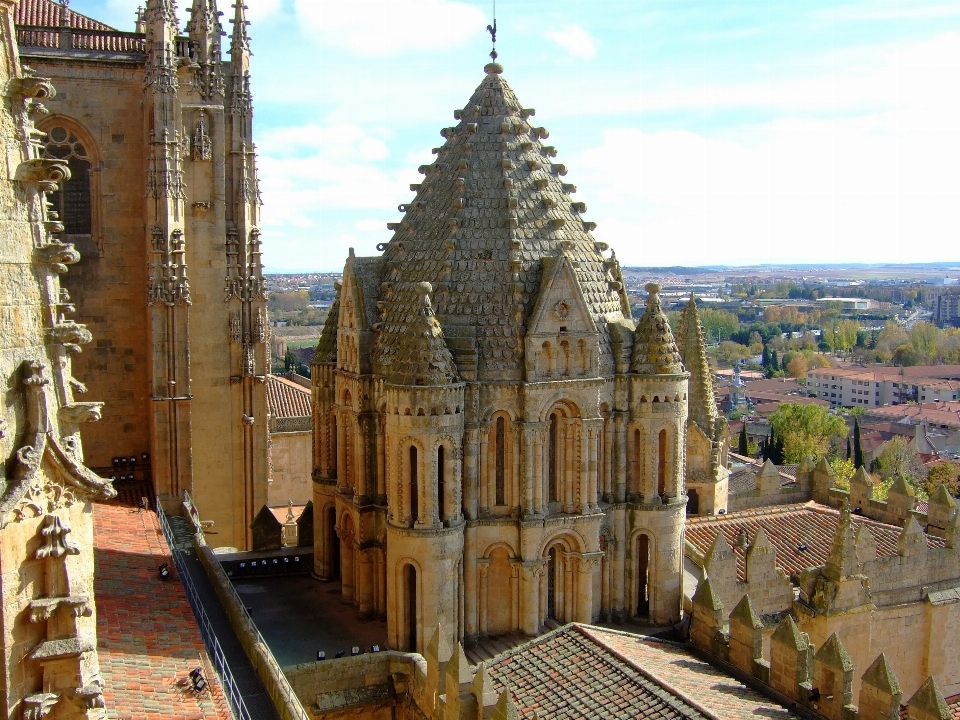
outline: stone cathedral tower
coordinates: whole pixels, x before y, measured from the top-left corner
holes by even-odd
[[[184,490],[190,492],[204,519],[212,522],[210,543],[248,549],[252,519],[266,501],[269,466],[267,456],[268,425],[265,378],[268,373],[266,295],[260,254],[259,197],[252,131],[253,110],[250,89],[250,45],[244,3],[234,5],[228,60],[222,57],[224,33],[216,0],[192,0],[191,19],[181,33],[172,0],[149,0],[134,32],[120,32],[51,0],[23,0],[17,10],[20,53],[38,73],[50,77],[60,93],[48,102],[50,113],[38,121],[44,157],[65,159],[73,175],[53,198],[65,227],[65,239],[75,244],[82,257],[63,284],[98,340],[75,359],[79,374],[89,378],[90,391],[107,402],[102,422],[83,431],[88,462],[103,474],[150,479],[163,500],[176,503]]]
[[[584,202],[579,202],[544,128],[533,123],[534,110],[522,106],[505,80],[501,64],[490,63],[482,83],[442,135],[445,141],[417,184],[380,257],[348,257],[342,283],[313,358],[315,575],[322,579],[341,577],[344,599],[356,604],[359,614],[387,616],[390,647],[423,650],[438,623],[455,639],[522,631],[533,636],[549,622],[637,619],[667,625],[680,619],[688,376],[653,284],[645,314],[635,329],[615,254],[592,237]]]

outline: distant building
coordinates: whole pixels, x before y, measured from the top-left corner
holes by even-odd
[[[960,294],[941,294],[936,299],[934,309],[934,321],[937,325],[946,326],[955,324],[960,317]]]
[[[879,367],[874,369],[864,368],[823,368],[807,372],[807,386],[810,396],[828,400],[832,407],[879,407],[914,402],[952,401],[960,399],[960,366],[918,366],[909,368]]]

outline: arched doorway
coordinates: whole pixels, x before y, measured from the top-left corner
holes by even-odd
[[[696,489],[687,489],[688,500],[686,508],[686,513],[688,516],[699,515],[699,496]]]
[[[648,535],[641,533],[637,539],[637,591],[636,616],[644,619],[649,618],[651,594],[650,579],[651,560],[650,553],[650,539]]]

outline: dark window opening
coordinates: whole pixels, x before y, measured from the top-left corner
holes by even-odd
[[[556,502],[558,498],[557,479],[557,461],[558,429],[557,417],[554,412],[550,417],[548,437],[548,498],[549,502]]]
[[[64,224],[66,234],[77,235],[90,235],[92,231],[92,223],[90,181],[91,164],[85,147],[74,134],[61,127],[55,127],[50,130],[43,151],[43,158],[63,160],[68,165],[71,175],[70,179],[62,183],[57,191],[49,194],[49,200],[53,211],[57,213],[60,221]]]
[[[496,488],[496,505],[501,506],[505,505],[505,424],[503,416],[496,419],[495,442]]]
[[[439,514],[441,521],[447,517],[447,512],[445,492],[445,450],[442,445],[438,447],[437,454],[438,482],[438,492]]]

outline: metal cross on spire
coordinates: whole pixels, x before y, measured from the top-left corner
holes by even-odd
[[[495,46],[496,42],[497,25],[496,18],[496,0],[493,0],[493,24],[486,27],[486,30],[490,33],[493,45],[493,46],[490,56],[494,62],[498,56]]]

